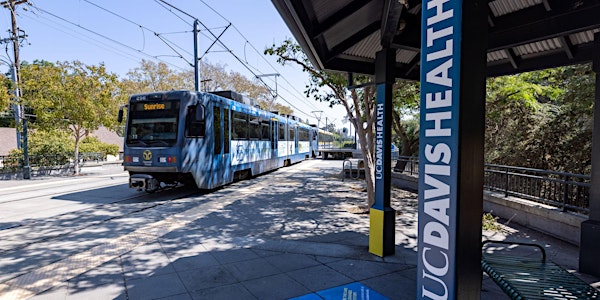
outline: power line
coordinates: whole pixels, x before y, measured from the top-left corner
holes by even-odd
[[[62,21],[76,27],[81,29],[89,33],[96,35],[130,50],[141,54],[149,58],[157,60],[177,68],[181,69],[180,67],[169,62],[160,59],[156,56],[151,55],[145,52],[125,44],[107,36],[97,32],[75,23],[57,15],[46,10],[38,6],[32,5],[33,7],[42,12]]]
[[[187,64],[194,65],[182,56],[182,55],[179,51],[175,50],[173,45],[176,45],[165,38],[161,36],[161,34],[151,29],[133,21],[125,17],[103,7],[88,0],[84,0],[85,2],[98,8],[123,20],[127,22],[137,26],[144,30],[151,32],[158,38],[168,47],[174,52],[180,56],[178,57],[189,63]],[[184,52],[186,51],[184,49],[177,46],[177,47]],[[194,56],[191,53],[187,52],[190,56]]]
[[[279,71],[267,60],[263,54],[259,52],[256,48],[246,37],[234,24],[232,26],[237,33],[245,40],[245,43],[249,44],[251,47],[262,59],[268,65],[275,71],[279,73]],[[224,20],[232,24],[232,22],[225,17],[212,7],[203,0],[199,0],[212,11]],[[309,101],[305,98],[295,97],[309,106],[314,109],[318,109],[313,102]],[[298,94],[304,94],[297,90],[294,85],[289,82],[285,76],[281,76],[284,82],[285,82]],[[284,90],[293,95],[295,94],[284,88]],[[248,63],[246,59],[246,63]]]
[[[138,57],[135,56],[121,50],[114,48],[107,47],[106,45],[98,40],[93,38],[89,36],[84,35],[76,31],[72,30],[53,21],[46,17],[40,15],[38,17],[43,19],[48,22],[44,22],[29,15],[24,15],[25,18],[28,18],[45,26],[53,28],[55,30],[62,32],[75,38],[91,44],[97,47],[116,54],[127,59],[138,62]],[[60,28],[62,27],[73,32],[69,32]],[[75,34],[81,35],[79,36]],[[55,24],[56,26],[52,25]]]
[[[185,15],[191,18],[194,18],[196,22],[197,22],[205,28],[222,47],[226,50],[243,66],[251,73],[257,78],[257,74],[243,61],[226,45],[210,30],[208,28],[205,24],[192,15],[174,6],[163,0],[159,0],[162,2]],[[302,111],[290,102],[283,98],[280,98],[291,106],[298,111]],[[260,82],[262,82],[268,89],[269,87],[262,78],[258,78]]]
[[[134,56],[116,47],[107,48],[106,43],[93,38],[92,36],[96,36],[116,44],[125,49],[141,56],[165,63],[183,71],[184,69],[172,63],[158,58],[159,55],[151,55],[143,50],[137,49],[127,44],[78,24],[58,15],[37,6],[32,6],[43,14],[34,14],[63,28],[66,28],[80,35],[86,39],[78,38],[119,55],[133,60]],[[166,38],[167,34],[185,33],[186,32],[164,33],[159,33],[124,16],[118,14],[108,9],[89,0],[83,0],[87,3],[116,17],[136,26],[141,29],[143,35],[145,31],[151,32],[174,52],[175,56],[191,65],[190,61],[185,59],[183,54],[186,53],[192,55],[182,47]],[[247,59],[243,59],[232,50],[211,31],[216,28],[210,28],[203,23],[201,23],[204,29],[200,33],[210,40],[224,48],[224,52],[229,52],[236,60],[254,76],[264,73],[247,61]],[[313,102],[306,102],[306,98],[301,99],[294,95],[302,94],[290,83],[286,77],[282,77],[283,81],[287,84],[280,88],[286,91],[309,106],[315,108]],[[273,70],[277,70],[256,48],[253,44],[248,41],[238,28],[233,25],[235,30],[251,47]],[[311,117],[313,117],[301,110],[285,97],[279,97],[286,103],[292,107],[299,113]],[[179,15],[159,1],[155,0],[159,5],[173,14],[185,23],[190,24]],[[80,32],[69,28],[55,21],[53,21],[45,16],[50,16],[55,19],[68,24],[81,30]],[[286,85],[297,91],[297,93],[290,92]],[[259,80],[262,84],[269,88],[265,81]],[[144,34],[144,49],[146,42],[146,37]],[[227,29],[231,24],[230,25],[217,28],[223,28]],[[223,16],[212,9],[216,13],[223,18]],[[191,14],[186,15],[193,17]]]

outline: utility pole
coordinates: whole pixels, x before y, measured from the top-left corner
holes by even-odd
[[[199,92],[199,72],[198,59],[199,61],[198,54],[198,44],[199,20],[195,18],[193,26],[194,42],[194,76],[195,88],[195,92]]]
[[[10,41],[12,39],[14,60],[12,67],[12,77],[15,89],[15,120],[17,124],[17,132],[19,131],[18,125],[22,123],[23,134],[22,141],[18,133],[17,134],[17,143],[23,150],[24,157],[23,168],[23,179],[30,179],[30,170],[27,140],[28,139],[27,130],[27,120],[23,108],[19,103],[19,100],[21,96],[20,89],[20,71],[19,48],[19,43],[20,39],[27,37],[23,34],[20,35],[20,30],[17,25],[16,16],[16,6],[22,4],[27,3],[27,0],[7,0],[0,3],[4,8],[8,8],[11,13],[11,23],[12,27]]]
[[[320,124],[321,116],[323,112],[324,111],[312,111],[310,112],[314,114],[316,119],[317,119],[317,128],[320,129]],[[318,112],[318,116],[317,114]]]
[[[211,79],[205,79],[200,81],[203,85],[203,91],[206,92],[208,91],[207,87],[207,83],[213,80]]]

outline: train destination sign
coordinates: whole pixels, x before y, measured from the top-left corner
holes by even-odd
[[[144,110],[164,110],[166,108],[164,103],[155,103],[151,104],[143,104]]]
[[[456,295],[455,259],[457,194],[458,162],[458,131],[460,72],[460,47],[462,15],[462,0],[425,0],[423,4],[422,14],[421,63],[421,107],[419,165],[419,216],[417,288],[418,299],[455,299]]]

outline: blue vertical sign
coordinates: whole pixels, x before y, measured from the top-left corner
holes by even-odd
[[[462,0],[424,0],[422,12],[421,73],[420,143],[419,158],[419,216],[417,288],[418,299],[456,299],[456,271],[455,259],[457,215],[458,145],[459,92],[460,82],[460,51],[462,28]]]
[[[386,151],[385,147],[389,141],[386,141],[384,131],[384,124],[386,124],[384,109],[386,97],[385,96],[386,83],[377,84],[376,97],[376,106],[375,147],[375,191],[375,202],[373,207],[383,211],[385,208],[384,201],[385,203],[385,177],[384,170],[386,155],[390,155],[388,150]]]

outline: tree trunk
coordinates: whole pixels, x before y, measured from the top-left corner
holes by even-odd
[[[79,131],[75,131],[75,144],[74,148],[73,167],[74,168],[73,173],[75,175],[79,175],[80,171],[79,160],[79,144],[81,139]]]
[[[361,109],[359,96],[354,89],[351,93],[354,104],[354,114],[357,117],[351,119],[358,133],[358,141],[361,146],[361,150],[363,157],[365,172],[365,177],[367,192],[367,203],[369,208],[375,203],[375,195],[374,166],[375,164],[373,152],[374,148],[374,140],[373,125],[375,114],[372,91],[371,87],[366,87],[364,91],[364,96],[362,110]],[[366,128],[363,128],[362,124],[356,124],[361,120],[366,120]]]

